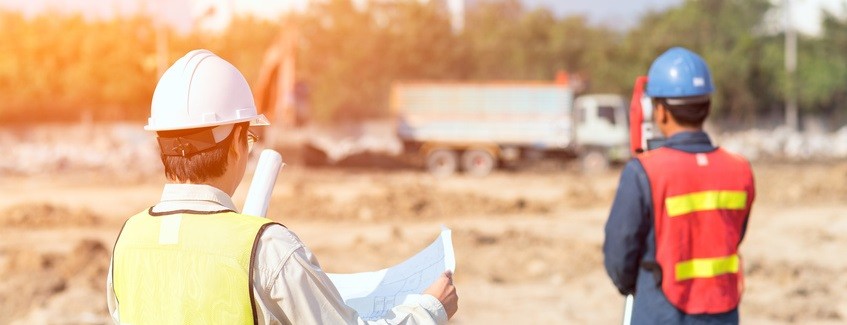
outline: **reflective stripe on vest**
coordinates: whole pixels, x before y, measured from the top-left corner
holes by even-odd
[[[752,173],[748,162],[741,157],[719,149],[709,153],[694,154],[668,148],[659,148],[637,156],[649,178],[654,213],[653,220],[656,244],[656,262],[661,269],[661,289],[668,301],[683,312],[690,314],[712,314],[726,312],[736,308],[740,299],[743,282],[740,258],[737,251],[744,225],[755,195]]]
[[[675,269],[675,276],[677,281],[682,281],[695,278],[707,278],[729,273],[737,273],[739,270],[739,258],[737,254],[733,254],[729,256],[714,258],[702,258],[694,259],[677,263]]]
[[[152,217],[147,211],[129,218],[126,223],[116,243],[113,255],[113,279],[121,323],[130,324],[255,324],[251,274],[251,266],[256,240],[265,226],[271,224],[272,220],[229,212],[209,214],[182,213]]]
[[[665,199],[666,208],[669,217],[675,217],[699,211],[704,211],[720,209],[735,210],[742,210],[746,208],[747,198],[747,193],[743,191],[703,191],[699,192],[669,197]]]

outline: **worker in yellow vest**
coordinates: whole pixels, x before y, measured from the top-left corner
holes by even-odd
[[[458,298],[449,272],[437,280],[423,293],[390,310],[381,320],[365,321],[351,308],[346,305],[312,253],[293,232],[272,220],[237,213],[231,197],[244,176],[249,153],[256,138],[248,127],[269,124],[264,116],[257,113],[249,86],[243,76],[234,66],[207,50],[193,50],[178,60],[161,77],[153,95],[151,114],[145,129],[156,132],[167,180],[160,202],[128,219],[116,241],[107,282],[107,304],[114,323],[126,324],[444,324],[456,312]]]

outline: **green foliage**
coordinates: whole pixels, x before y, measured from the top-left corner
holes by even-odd
[[[284,26],[297,26],[296,77],[309,86],[312,114],[317,120],[354,119],[388,116],[391,83],[402,80],[552,80],[557,71],[565,71],[586,81],[586,92],[613,92],[628,95],[636,76],[646,74],[652,59],[672,46],[684,46],[702,55],[710,65],[717,90],[714,99],[714,113],[729,124],[752,125],[760,116],[780,116],[788,83],[784,67],[784,40],[767,18],[774,8],[769,0],[687,0],[678,6],[645,15],[638,25],[623,33],[591,24],[582,16],[558,17],[544,9],[528,10],[517,0],[482,0],[467,8],[465,29],[457,34],[451,30],[447,9],[438,1],[373,2],[362,11],[348,0],[314,1],[307,11],[270,22],[249,17],[236,17],[228,29],[218,34],[195,32],[185,35],[158,29],[149,17],[124,17],[106,21],[88,21],[79,16],[62,16],[51,12],[27,19],[18,13],[0,12],[0,118],[0,124],[33,121],[33,112],[37,112],[37,121],[78,120],[82,115],[99,119],[145,119],[159,70],[157,42],[166,48],[164,64],[169,64],[193,48],[209,48],[236,65],[251,83],[256,83],[264,54]],[[847,85],[847,20],[826,14],[823,34],[816,38],[801,36],[796,84],[799,104],[803,112],[836,113],[846,110]]]
[[[374,112],[375,103],[370,102],[376,97],[374,93],[379,91],[378,87],[385,87],[382,59],[381,46],[386,36],[377,26],[373,16],[355,9],[351,3],[346,1],[332,1],[314,5],[298,24],[302,35],[298,42],[298,76],[302,76],[311,87],[313,117],[324,120],[339,115],[354,118],[368,117],[368,112]]]
[[[0,114],[4,121],[59,120],[86,115],[121,119],[139,117],[144,114],[140,108],[149,101],[155,82],[155,68],[148,63],[152,51],[145,50],[153,41],[152,37],[153,29],[148,19],[132,18],[123,21],[87,22],[79,16],[57,17],[40,16],[28,21],[17,14],[1,13],[0,18],[1,29],[0,50]]]
[[[661,13],[653,13],[645,17],[637,28],[631,31],[624,45],[625,52],[632,61],[629,67],[642,67],[640,74],[644,74],[654,58],[667,49],[674,46],[682,46],[700,54],[710,66],[716,90],[713,100],[713,113],[726,116],[733,120],[754,119],[757,107],[761,104],[762,97],[767,97],[772,90],[767,82],[772,81],[773,74],[782,69],[781,65],[767,65],[775,62],[762,60],[766,50],[774,48],[768,46],[772,40],[759,32],[770,5],[767,0],[713,0],[711,1],[687,1],[680,6]]]
[[[357,119],[386,115],[391,82],[400,79],[439,79],[451,77],[453,64],[459,58],[454,46],[457,42],[452,34],[445,14],[437,6],[408,1],[387,7],[374,7],[367,11],[357,11],[349,1],[335,0],[324,3],[315,3],[297,23],[301,37],[298,41],[297,74],[310,86],[313,114],[318,120],[337,119]]]
[[[835,17],[830,14],[825,14],[823,25],[823,34],[819,40],[801,39],[799,47],[803,50],[799,55],[798,70],[798,104],[805,109],[825,113],[832,113],[838,110],[843,111],[845,108],[843,103],[847,100],[847,61],[844,57],[847,52],[847,21]]]
[[[185,45],[175,51],[170,51],[172,61],[181,56],[190,50],[197,48],[206,48],[232,63],[240,70],[251,85],[258,79],[261,64],[265,52],[279,32],[281,28],[279,24],[259,19],[249,16],[238,16],[231,22],[231,28],[226,29],[219,35],[192,35],[184,40]]]

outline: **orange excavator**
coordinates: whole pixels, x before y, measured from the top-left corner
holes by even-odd
[[[395,134],[393,121],[372,121],[325,124],[315,123],[310,120],[308,97],[302,83],[297,83],[296,68],[296,51],[299,34],[296,24],[289,22],[284,22],[276,39],[265,52],[254,91],[258,111],[268,117],[272,125],[264,130],[263,138],[266,146],[275,148],[286,147],[285,152],[299,152],[302,162],[311,165],[333,164],[351,156],[368,153],[395,156],[402,152],[402,144]]]
[[[291,127],[297,125],[297,115],[295,109],[295,100],[294,96],[296,76],[295,72],[297,33],[296,25],[291,23],[283,23],[280,32],[271,45],[265,52],[260,69],[255,92],[257,109],[263,114],[275,125],[282,127]]]

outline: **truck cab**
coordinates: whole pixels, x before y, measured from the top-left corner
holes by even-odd
[[[606,167],[609,162],[619,162],[630,158],[628,149],[629,139],[627,110],[623,97],[615,94],[589,94],[577,97],[574,103],[575,138],[578,147],[579,155],[582,159],[584,169],[601,169]]]

